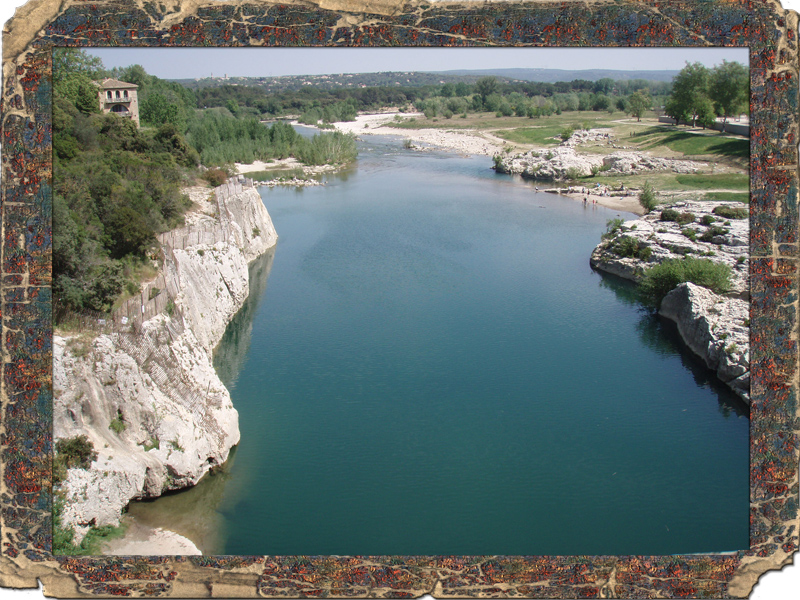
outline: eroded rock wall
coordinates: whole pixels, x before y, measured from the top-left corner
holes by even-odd
[[[86,333],[66,336],[54,335],[54,434],[55,440],[87,435],[99,455],[89,469],[69,469],[61,489],[65,495],[63,524],[75,528],[77,542],[91,526],[117,524],[122,510],[131,500],[158,496],[164,492],[196,484],[205,473],[226,461],[231,448],[239,441],[238,414],[212,363],[213,352],[228,324],[249,295],[248,262],[272,249],[278,237],[257,190],[249,187],[217,204],[209,214],[194,218],[190,229],[224,231],[223,239],[166,248],[164,271],[179,292],[167,311],[144,322],[137,331],[119,331],[97,335]]]

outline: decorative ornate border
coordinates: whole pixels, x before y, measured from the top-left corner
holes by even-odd
[[[30,0],[4,28],[2,111],[2,235],[0,257],[2,338],[0,452],[1,584],[32,588],[41,579],[49,596],[291,596],[416,597],[429,592],[438,597],[722,597],[747,595],[760,574],[788,562],[798,547],[798,255],[798,14],[786,11],[774,0],[667,0],[645,3],[637,0],[535,1],[468,3],[380,0],[232,0],[223,3],[210,0]],[[734,46],[751,48],[751,373],[752,377],[750,549],[731,555],[657,556],[459,557],[186,557],[74,558],[51,556],[51,485],[52,409],[50,295],[51,273],[51,69],[49,48],[53,45],[87,46]]]

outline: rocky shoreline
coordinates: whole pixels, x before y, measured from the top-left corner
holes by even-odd
[[[122,511],[133,500],[158,497],[161,493],[195,485],[209,470],[225,462],[232,447],[239,442],[238,414],[213,366],[211,357],[227,325],[249,296],[248,263],[273,248],[278,236],[256,188],[237,186],[230,195],[210,195],[209,204],[187,217],[188,227],[165,234],[171,242],[162,241],[165,257],[163,272],[167,288],[176,291],[174,299],[161,313],[128,327],[112,331],[59,334],[53,335],[54,427],[55,441],[87,436],[97,454],[88,469],[69,468],[57,492],[64,500],[62,527],[74,529],[77,544],[93,526],[118,525]]]
[[[669,206],[664,206],[640,218],[622,223],[597,246],[591,255],[590,263],[593,268],[633,281],[639,281],[646,269],[669,259],[679,259],[689,256],[703,258],[729,266],[731,270],[731,290],[725,295],[717,294],[703,287],[689,283],[681,284],[667,294],[658,309],[660,315],[675,322],[682,338],[689,348],[704,361],[709,368],[744,401],[749,404],[750,370],[749,357],[749,219],[729,216],[744,209],[746,214],[746,205],[727,202],[680,202]]]

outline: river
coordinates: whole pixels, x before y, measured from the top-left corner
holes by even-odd
[[[731,551],[748,547],[749,480],[747,409],[682,347],[673,328],[642,309],[628,283],[591,271],[588,257],[615,211],[535,191],[532,184],[490,171],[491,159],[405,150],[400,139],[375,136],[361,143],[357,166],[327,178],[325,187],[261,189],[280,238],[274,253],[252,264],[253,290],[247,304],[230,325],[214,361],[240,415],[241,442],[225,469],[205,478],[196,488],[129,507],[135,520],[183,533],[208,554],[273,555],[295,554],[476,555],[662,554]]]

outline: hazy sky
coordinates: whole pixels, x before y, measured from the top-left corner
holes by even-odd
[[[107,68],[140,64],[150,74],[166,79],[177,79],[216,76],[268,76],[355,73],[386,71],[441,71],[455,69],[483,69],[503,67],[542,68],[575,70],[586,69],[643,70],[680,70],[687,62],[700,62],[710,67],[721,63],[723,59],[748,65],[748,50],[744,48],[454,48],[237,48],[233,49],[199,48],[158,49],[154,48],[111,48],[107,49],[86,49],[90,53],[100,57]]]

